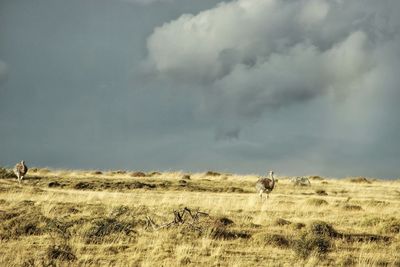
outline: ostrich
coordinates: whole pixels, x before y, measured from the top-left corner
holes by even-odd
[[[27,172],[28,170],[27,166],[26,166],[24,161],[22,159],[22,161],[16,164],[14,168],[14,172],[17,177],[19,183],[21,183],[22,180],[24,176]]]
[[[261,199],[262,202],[263,197],[263,193],[266,193],[267,195],[267,199],[269,198],[269,194],[274,188],[275,184],[274,173],[273,171],[269,171],[268,174],[269,174],[269,178],[263,177],[258,180],[255,187],[256,187],[257,193],[258,191]]]

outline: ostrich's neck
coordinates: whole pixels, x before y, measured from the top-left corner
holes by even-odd
[[[275,181],[274,176],[273,174],[270,174],[270,177],[272,181],[272,185],[274,186],[275,185]]]

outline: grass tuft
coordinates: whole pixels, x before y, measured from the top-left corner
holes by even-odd
[[[274,225],[281,226],[293,224],[291,222],[282,218],[278,218],[274,221]]]
[[[108,240],[107,237],[113,234],[121,234],[128,235],[133,232],[133,226],[129,223],[123,222],[118,220],[114,218],[103,218],[97,220],[93,222],[92,227],[87,231],[86,236],[86,243],[91,244],[91,243],[95,244],[99,244],[104,242]]]
[[[47,248],[47,257],[51,260],[58,260],[72,262],[70,261],[75,261],[77,258],[73,252],[71,247],[68,245],[53,245]]]

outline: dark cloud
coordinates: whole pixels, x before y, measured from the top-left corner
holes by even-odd
[[[348,1],[305,0],[301,1],[247,1],[239,0],[222,4],[194,15],[183,15],[175,20],[156,28],[148,40],[148,64],[156,77],[188,85],[185,89],[199,90],[204,97],[203,113],[210,117],[216,132],[217,140],[238,138],[242,129],[277,110],[302,103],[308,103],[318,97],[326,106],[319,107],[331,113],[322,121],[314,122],[322,127],[319,143],[313,142],[313,154],[321,154],[317,163],[331,169],[326,162],[352,162],[348,157],[362,157],[364,164],[352,166],[357,169],[371,161],[372,148],[381,145],[382,132],[395,133],[398,127],[384,122],[393,118],[393,114],[399,111],[396,104],[392,103],[393,94],[397,94],[398,75],[392,71],[397,69],[400,49],[399,34],[400,19],[394,11],[400,8],[399,1],[388,0],[382,2],[354,0]],[[304,149],[299,138],[295,136],[286,140],[280,151],[289,152],[284,148],[291,147],[295,152]],[[387,149],[380,149],[382,155],[394,155]],[[338,148],[354,150],[348,153],[339,153]],[[270,151],[278,151],[272,144]],[[340,161],[343,156],[346,160]]]
[[[400,1],[391,0],[378,1],[275,0],[233,1],[221,3],[217,0],[127,0],[15,1],[7,0],[0,2],[0,133],[0,165],[10,165],[23,158],[34,165],[71,168],[180,169],[198,171],[217,169],[232,172],[264,172],[269,169],[288,174],[365,175],[391,177],[398,176],[397,164],[400,148],[397,139],[400,122],[398,118],[399,78],[397,72],[400,55],[399,18]]]
[[[0,60],[0,83],[4,81],[4,79],[5,81],[7,76],[8,70],[8,68],[6,63]]]

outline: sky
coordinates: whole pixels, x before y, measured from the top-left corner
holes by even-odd
[[[201,0],[0,0],[0,166],[11,166],[23,159],[31,166],[76,169],[109,169],[181,171],[196,172],[214,170],[226,172],[263,174],[272,169],[279,175],[320,175],[332,177],[362,176],[388,178],[400,178],[400,144],[400,74],[400,0],[237,0],[233,1]]]

